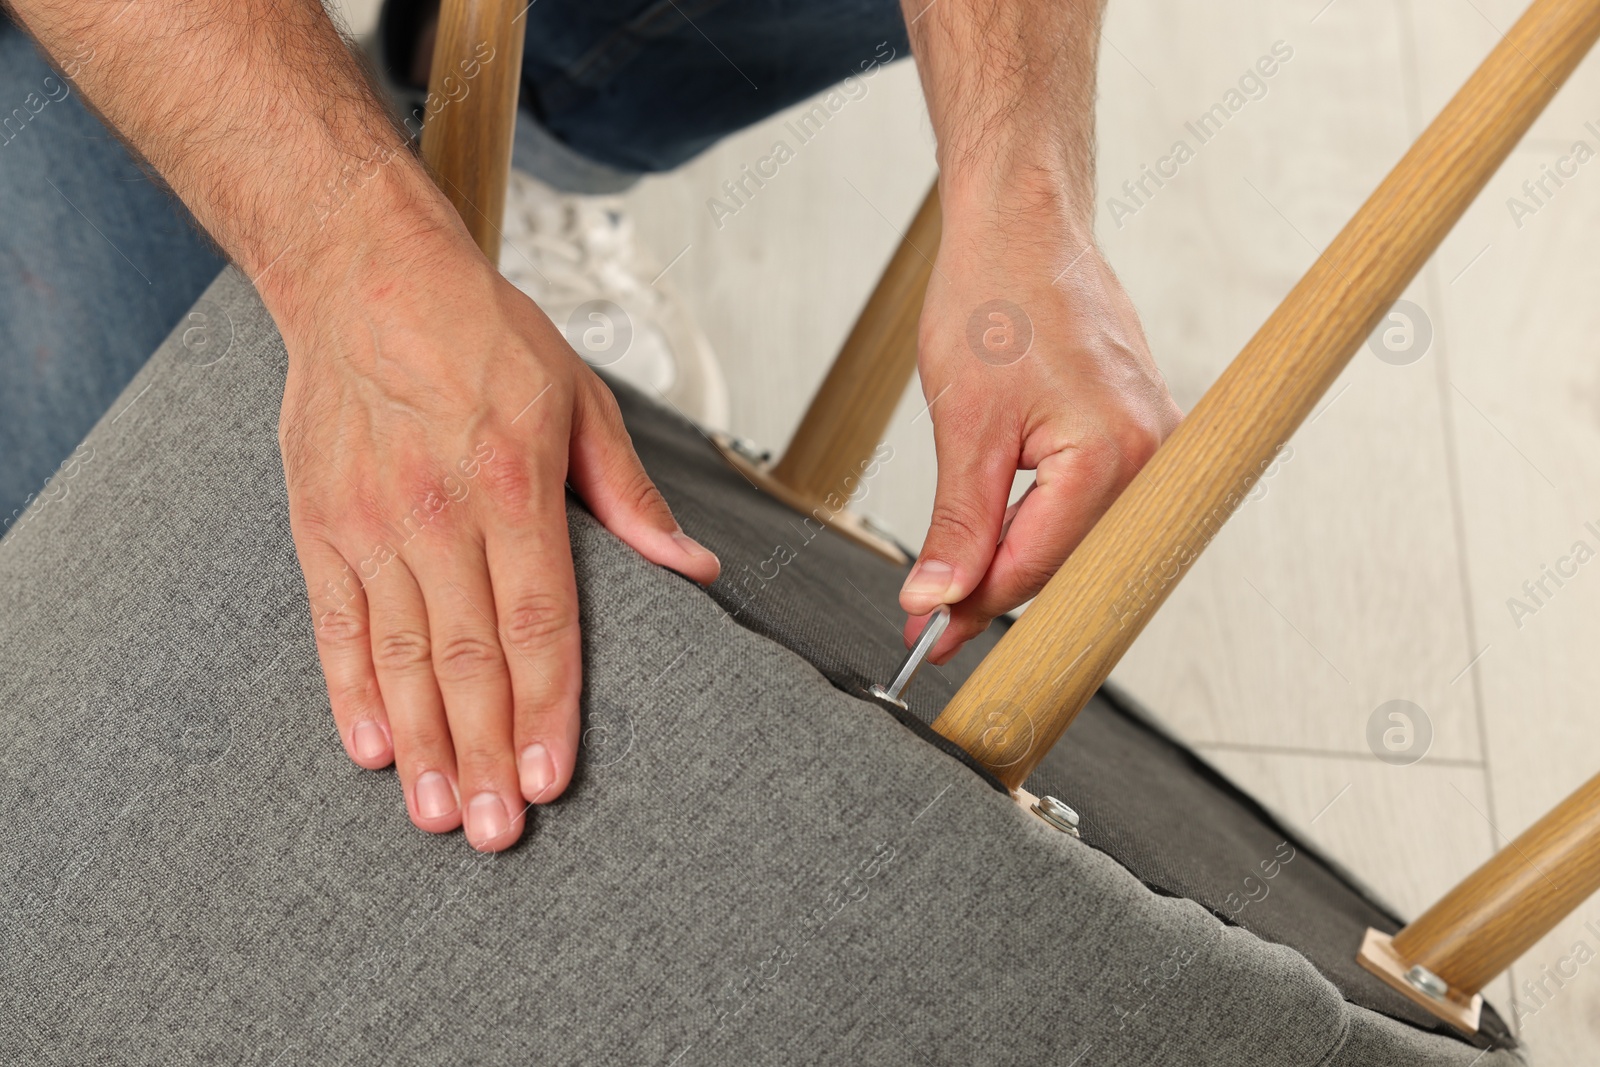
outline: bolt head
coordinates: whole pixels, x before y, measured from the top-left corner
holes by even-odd
[[[1440,1000],[1446,999],[1449,989],[1448,984],[1438,976],[1420,965],[1414,965],[1405,974],[1406,981],[1417,989],[1430,997]]]
[[[1047,822],[1061,831],[1077,835],[1080,819],[1078,813],[1057,798],[1048,795],[1040,798],[1034,807],[1034,811]]]

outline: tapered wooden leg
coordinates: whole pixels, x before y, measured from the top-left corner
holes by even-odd
[[[730,437],[718,439],[725,455],[761,487],[800,512],[822,518],[841,533],[899,564],[907,559],[894,543],[868,529],[842,506],[860,485],[916,367],[918,319],[940,239],[942,218],[936,185],[930,190],[799,425],[783,457],[770,465],[741,453]]]
[[[934,728],[969,751],[1011,788],[1020,785],[1083,707],[1178,581],[1245,497],[1285,443],[1600,34],[1600,0],[1535,0],[1107,513],[941,713]]]
[[[1600,889],[1600,778],[1598,774],[1460,883],[1432,907],[1391,939],[1370,930],[1358,958],[1362,964],[1405,994],[1464,1030],[1476,1031],[1478,993],[1584,901]]]
[[[422,135],[422,154],[441,189],[451,201],[478,245],[491,262],[498,262],[522,62],[525,2],[518,0],[443,0],[432,62]]]

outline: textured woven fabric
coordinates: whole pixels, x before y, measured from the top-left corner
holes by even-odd
[[[1515,1065],[1517,1053],[1479,1051],[1353,1005],[1298,952],[1222,922],[1195,902],[1154,892],[1108,854],[1043,827],[982,779],[677,577],[643,562],[575,506],[569,512],[585,630],[585,742],[581,773],[567,797],[539,813],[522,845],[492,858],[410,827],[392,775],[353,768],[333,733],[287,526],[275,431],[283,346],[246,282],[226,271],[199,306],[234,329],[226,357],[200,368],[168,342],[92,435],[93,454],[69,487],[0,544],[0,1063],[143,1064],[909,1063]]]
[[[1191,751],[1165,736],[1125,698],[1108,687],[1094,699],[1025,785],[1035,795],[1056,795],[1081,813],[1083,839],[1110,855],[1158,891],[1196,900],[1225,920],[1303,953],[1355,1003],[1445,1034],[1455,1032],[1359,966],[1354,956],[1368,926],[1392,933],[1404,924],[1313,849],[1308,847]],[[819,535],[820,524],[755,491],[687,421],[619,389],[619,397],[646,467],[671,502],[685,529],[720,556],[725,573],[710,591],[738,621],[798,652],[846,692],[862,694],[871,683],[891,680],[904,653],[897,597],[905,572],[841,538]],[[948,665],[921,669],[905,695],[912,713],[929,724],[1004,630],[1001,623],[974,641]],[[1514,1043],[1499,1014],[1485,1008],[1481,1045]],[[877,480],[895,477],[895,458],[882,453],[862,481],[868,499]],[[1280,842],[1293,860],[1277,861]]]

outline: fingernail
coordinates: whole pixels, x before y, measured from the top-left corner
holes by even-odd
[[[716,555],[680,530],[671,535],[674,541],[690,556],[707,556],[716,561]]]
[[[480,793],[469,802],[466,818],[466,834],[471,843],[478,846],[489,844],[503,836],[509,828],[509,820],[504,804],[497,795],[490,793]]]
[[[918,561],[903,586],[901,594],[929,598],[936,604],[945,602],[944,597],[954,580],[955,572],[951,565],[935,559]]]
[[[434,819],[450,816],[456,809],[457,801],[454,789],[443,775],[436,771],[428,771],[419,777],[415,786],[417,807],[421,818]]]
[[[359,760],[369,762],[379,759],[386,753],[388,742],[384,730],[371,720],[362,720],[353,727],[351,740],[353,750]]]
[[[541,743],[532,743],[524,749],[519,760],[519,772],[524,796],[537,802],[554,783],[556,777],[553,761],[546,747]]]

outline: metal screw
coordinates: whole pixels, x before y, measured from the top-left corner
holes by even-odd
[[[772,451],[763,448],[751,439],[739,436],[730,435],[726,442],[728,447],[748,461],[757,466],[763,466],[772,460]]]
[[[907,706],[901,696],[925,658],[949,624],[951,613],[948,605],[939,605],[934,610],[912,649],[908,653],[894,679],[888,688],[874,683],[868,691],[874,696],[894,704],[904,710]]]
[[[1446,1000],[1449,990],[1449,986],[1444,980],[1420,965],[1414,965],[1406,972],[1405,977],[1408,983],[1428,996],[1438,1000]]]
[[[1040,798],[1032,807],[1033,812],[1046,822],[1061,831],[1076,837],[1080,836],[1078,828],[1080,820],[1078,813],[1057,798],[1048,795]]]

